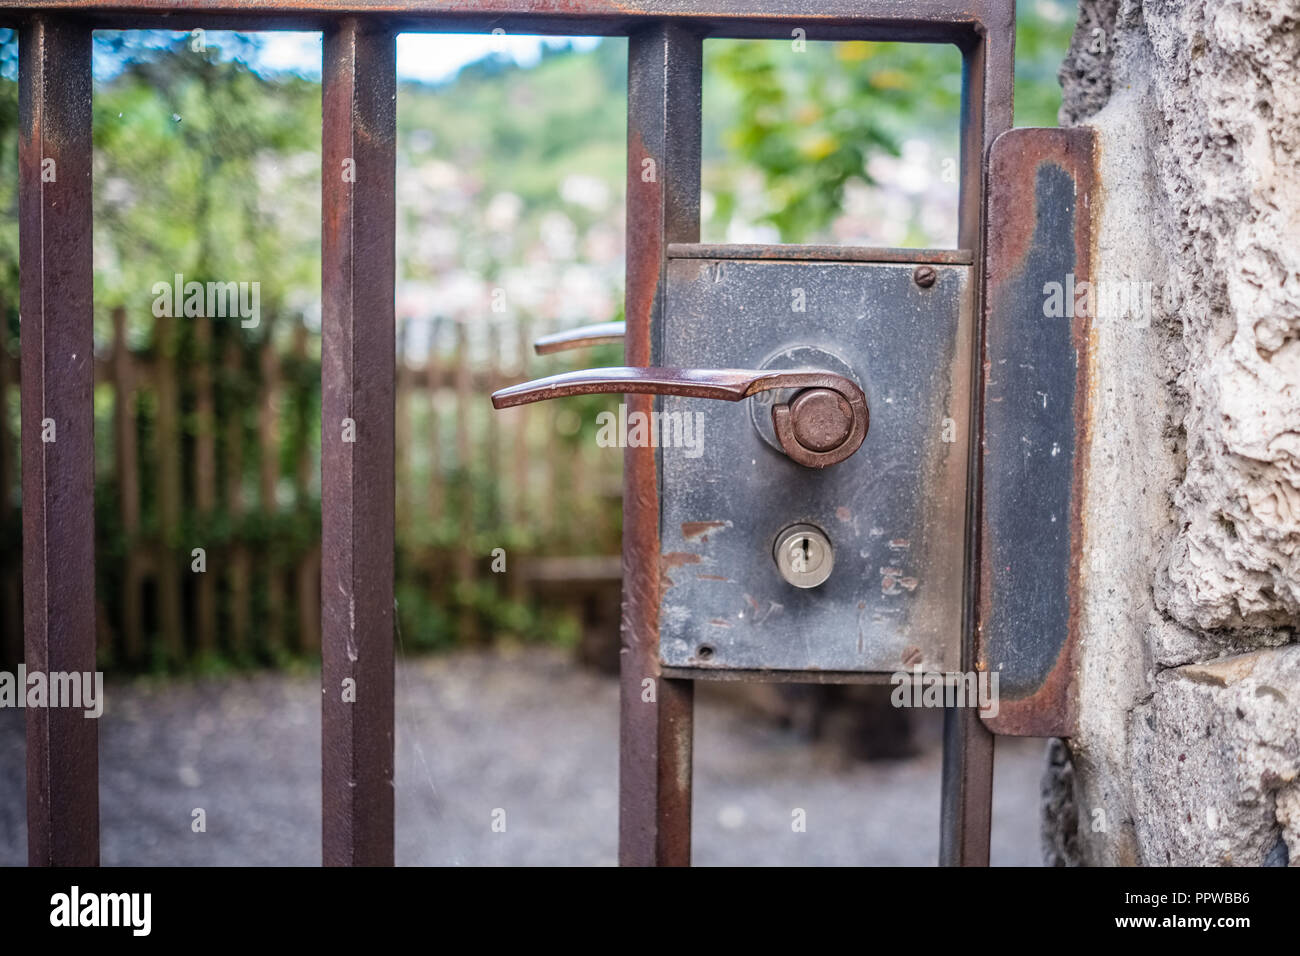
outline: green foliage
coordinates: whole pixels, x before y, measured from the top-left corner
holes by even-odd
[[[706,43],[705,128],[713,134],[705,141],[705,187],[715,196],[714,227],[724,230],[738,210],[747,172],[756,172],[762,183],[763,208],[746,218],[774,225],[783,241],[798,242],[821,236],[843,208],[846,188],[850,183],[875,184],[868,163],[873,154],[897,155],[904,137],[918,137],[933,144],[938,155],[956,157],[961,85],[961,56],[955,47],[905,43],[809,42],[800,50],[790,41],[716,40]],[[1069,0],[1033,0],[1017,5],[1016,120],[1019,125],[1055,125],[1061,95],[1055,74],[1068,45],[1075,15]]]
[[[466,615],[470,615],[478,632],[492,635],[493,639],[572,646],[578,639],[579,625],[573,614],[503,597],[496,582],[488,580],[455,587],[435,597],[408,577],[399,575],[396,608],[400,646],[405,651],[440,651],[455,647],[460,637],[460,626]]]
[[[1078,13],[1076,0],[1018,0],[1017,9],[1016,52],[1014,100],[1015,126],[1056,126],[1058,111],[1062,101],[1058,72],[1067,51]]]
[[[216,43],[194,52],[186,35],[150,46],[144,38],[129,45],[118,35],[125,68],[108,82],[97,85],[94,107],[96,254],[96,302],[126,305],[133,335],[142,336],[150,323],[155,284],[183,274],[186,281],[260,281],[262,313],[276,314],[285,304],[315,301],[319,287],[320,85],[297,77],[263,78],[238,59],[225,59]],[[252,338],[232,319],[225,326],[230,333]]]
[[[851,179],[874,184],[866,163],[874,152],[897,154],[902,135],[909,129],[940,133],[954,145],[960,86],[960,58],[955,49],[895,43],[809,43],[802,51],[785,41],[728,40],[708,43],[707,70],[721,85],[716,106],[705,113],[708,118],[727,116],[730,120],[720,144],[710,142],[712,158],[732,158],[715,166],[707,182],[717,198],[717,217],[725,223],[736,209],[737,160],[761,171],[766,189],[767,206],[760,219],[775,225],[785,241],[799,241],[828,225],[842,207],[845,187]]]
[[[457,637],[457,625],[456,616],[445,600],[434,600],[427,590],[403,577],[396,586],[396,609],[399,646],[406,651],[432,651],[449,649],[455,645]]]

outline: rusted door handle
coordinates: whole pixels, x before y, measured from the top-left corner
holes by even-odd
[[[798,389],[791,402],[774,404],[772,412],[774,430],[781,447],[791,459],[806,467],[823,468],[847,459],[861,446],[869,426],[869,412],[862,388],[848,378],[823,370],[774,370],[605,367],[562,373],[498,390],[491,395],[494,407],[500,409],[565,396],[601,393],[642,393],[713,399],[736,402],[766,390]]]
[[[569,329],[541,337],[534,342],[535,354],[542,355],[603,344],[623,341],[625,333],[625,321],[613,321]]]

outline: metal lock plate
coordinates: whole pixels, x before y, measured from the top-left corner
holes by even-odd
[[[844,462],[819,470],[801,466],[776,449],[760,427],[778,395],[756,409],[708,400],[665,396],[656,405],[670,423],[679,415],[704,426],[696,447],[660,447],[662,576],[660,657],[663,666],[698,671],[753,671],[824,676],[912,669],[956,670],[960,660],[971,386],[971,267],[919,253],[917,261],[850,261],[811,257],[777,259],[716,247],[671,247],[660,365],[707,368],[824,367],[852,377],[867,394],[871,423],[863,446]],[[834,551],[834,570],[821,585],[801,589],[784,580],[772,553],[780,532],[802,522],[824,531]],[[932,286],[919,285],[913,275],[923,256],[936,275]],[[799,247],[771,247],[771,254],[798,254]]]

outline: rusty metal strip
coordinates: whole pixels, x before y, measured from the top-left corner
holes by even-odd
[[[653,447],[629,447],[625,450],[620,750],[620,862],[624,865],[689,865],[690,856],[693,683],[662,677],[659,667],[659,603],[660,599],[658,465]],[[629,41],[626,321],[625,360],[630,366],[652,366],[657,359],[666,285],[666,246],[671,241],[694,242],[699,236],[702,40],[679,26],[663,23],[633,34]],[[652,412],[655,398],[648,395],[628,396],[629,411]]]
[[[790,244],[751,244],[676,243],[668,245],[668,258],[849,262],[968,265],[972,263],[972,255],[969,249],[922,249]]]
[[[91,32],[82,25],[43,16],[26,25],[20,36],[19,240],[20,244],[22,505],[25,660],[28,672],[93,672],[95,668],[93,457],[93,335],[91,111]],[[97,865],[99,861],[98,762],[97,722],[78,708],[34,707],[26,712],[29,863],[33,865]]]
[[[395,34],[368,21],[345,19],[325,31],[323,68],[322,253],[322,764],[323,858],[325,865],[391,865],[394,860],[394,696],[393,641],[395,377],[395,161],[396,117]]]
[[[995,139],[1011,126],[1014,69],[1015,7],[1012,0],[988,0],[979,13],[983,29],[977,43],[963,47],[963,99],[961,123],[961,168],[958,247],[974,252],[976,315],[982,315],[985,229],[985,159]],[[953,708],[945,712],[944,757],[941,778],[941,831],[940,864],[953,866],[987,866],[989,855],[994,750],[992,734],[984,727],[975,708]],[[980,571],[978,546],[980,470],[977,441],[972,443],[966,531],[968,549],[961,669],[969,671],[975,668],[975,605]],[[978,422],[982,347],[981,329],[977,328],[973,343],[972,422]]]
[[[995,142],[990,158],[983,458],[984,478],[981,560],[984,570],[979,597],[977,667],[999,673],[1000,708],[984,722],[994,733],[1035,736],[1070,736],[1076,727],[1074,656],[1078,637],[1082,526],[1080,480],[1086,469],[1089,316],[1082,295],[1091,276],[1091,220],[1094,197],[1094,137],[1090,129],[1015,129]],[[1046,291],[1057,282],[1063,315],[1054,314]]]
[[[86,15],[94,26],[183,29],[201,25],[210,28],[246,27],[255,20],[257,29],[318,29],[338,16],[383,16],[392,29],[486,32],[499,28],[511,33],[550,33],[570,35],[623,35],[665,20],[677,21],[702,35],[789,39],[792,22],[807,29],[809,39],[903,40],[917,42],[974,44],[990,22],[996,22],[1004,0],[800,0],[720,0],[687,5],[678,0],[378,0],[351,6],[322,0],[26,0],[22,4],[7,0],[0,4],[0,18],[24,17],[34,10],[66,11]]]
[[[731,668],[711,670],[705,668],[664,665],[661,672],[668,677],[723,683],[751,683],[844,684],[894,686],[891,682],[892,674],[851,671],[778,671],[766,669],[751,669]]]

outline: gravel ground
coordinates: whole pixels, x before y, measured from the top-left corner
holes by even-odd
[[[617,682],[574,667],[560,651],[529,649],[506,653],[469,652],[404,660],[397,667],[397,863],[407,865],[607,865],[616,862]],[[100,730],[101,857],[105,865],[316,865],[320,859],[319,683],[314,676],[264,674],[220,680],[109,682]],[[921,756],[902,762],[848,762],[839,746],[810,742],[726,700],[710,684],[701,684],[697,699],[693,852],[697,865],[931,865],[937,857],[940,760],[938,714],[922,713]],[[995,864],[1038,866],[1038,781],[1044,761],[1042,740],[1000,740],[996,767],[992,857]],[[0,866],[26,862],[23,713],[4,709],[0,714]],[[195,807],[206,811],[206,833],[190,830]],[[807,832],[792,832],[792,812],[806,810]],[[496,810],[505,810],[505,833],[491,829]]]

